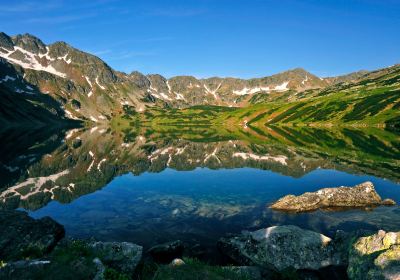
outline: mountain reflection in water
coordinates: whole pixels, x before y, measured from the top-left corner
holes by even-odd
[[[258,131],[236,131],[222,137],[210,133],[204,128],[196,134],[146,131],[115,131],[109,128],[96,127],[88,130],[78,129],[65,132],[45,131],[4,132],[0,134],[2,143],[0,171],[1,178],[0,195],[1,207],[26,209],[35,217],[50,216],[65,226],[68,235],[76,237],[93,237],[103,240],[131,241],[147,247],[161,242],[180,239],[193,245],[198,244],[207,248],[213,246],[218,238],[227,234],[279,224],[295,224],[331,235],[338,229],[349,230],[356,228],[400,230],[400,207],[378,207],[367,212],[355,209],[342,212],[320,211],[302,214],[289,214],[272,211],[266,205],[287,194],[297,194],[321,188],[355,184],[368,180],[374,183],[378,192],[385,198],[392,198],[400,203],[400,140],[398,135],[379,129],[362,130],[358,129],[328,130],[313,128],[276,127]]]

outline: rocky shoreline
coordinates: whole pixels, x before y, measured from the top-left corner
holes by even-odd
[[[385,279],[396,280],[400,279],[400,232],[368,231],[360,229],[352,232],[337,231],[333,236],[328,236],[292,225],[273,226],[218,239],[217,248],[226,260],[223,264],[212,265],[194,258],[195,254],[181,241],[177,240],[157,245],[145,251],[143,247],[129,242],[104,242],[93,240],[79,240],[66,238],[64,227],[48,217],[35,220],[26,213],[18,210],[0,210],[0,279],[119,279],[256,279],[349,279],[353,280],[376,279]],[[370,181],[353,187],[325,188],[313,193],[306,193],[299,196],[288,195],[280,199],[269,207],[277,210],[295,212],[301,212],[322,209],[376,206],[381,205],[394,205],[394,200],[382,200]]]

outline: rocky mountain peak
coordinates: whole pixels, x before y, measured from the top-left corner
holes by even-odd
[[[14,45],[12,39],[8,35],[3,32],[0,32],[0,47],[10,51],[14,49]]]
[[[42,53],[42,54],[47,52],[46,45],[38,38],[30,34],[27,33],[22,35],[17,35],[11,38],[14,44],[14,45],[20,47],[25,50],[36,54]]]
[[[129,79],[135,83],[138,87],[143,88],[147,88],[150,86],[150,82],[148,78],[144,75],[141,73],[137,71],[134,71],[129,74]]]

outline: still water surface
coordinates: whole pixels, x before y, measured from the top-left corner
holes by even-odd
[[[2,181],[0,197],[6,208],[18,208],[27,212],[34,218],[49,216],[65,226],[67,236],[83,238],[93,237],[100,240],[130,241],[148,247],[160,243],[179,239],[207,254],[214,250],[218,239],[228,234],[275,225],[294,224],[333,236],[336,230],[373,229],[400,230],[400,207],[380,207],[368,210],[354,209],[339,212],[319,211],[301,214],[290,214],[269,210],[268,205],[286,194],[299,194],[325,187],[350,186],[367,181],[373,182],[378,193],[384,198],[391,198],[400,204],[399,146],[399,136],[388,132],[364,131],[308,131],[304,129],[296,133],[296,141],[290,141],[287,136],[277,140],[277,133],[270,140],[248,137],[217,142],[204,139],[189,140],[178,137],[156,136],[145,134],[126,137],[103,129],[70,131],[63,133],[48,132],[49,136],[30,134],[15,133],[17,140],[8,142],[1,151],[1,171]],[[18,140],[20,148],[14,148]]]

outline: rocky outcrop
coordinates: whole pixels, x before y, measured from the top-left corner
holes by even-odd
[[[101,261],[105,265],[122,272],[128,275],[132,275],[134,272],[142,257],[143,248],[140,246],[132,243],[126,242],[94,242],[89,245],[93,252]]]
[[[279,271],[292,268],[297,269],[306,269],[317,270],[321,268],[333,265],[343,265],[343,260],[340,254],[336,253],[334,249],[334,243],[331,238],[312,231],[302,229],[296,226],[289,225],[287,226],[276,226],[258,230],[254,232],[246,233],[236,237],[220,239],[218,245],[220,250],[238,263],[245,265],[256,265],[270,270]]]
[[[385,279],[396,280],[400,279],[400,232],[387,232],[380,230],[378,233],[365,237],[360,238],[355,242],[350,250],[349,256],[348,275],[350,279],[359,280]]]
[[[324,188],[315,192],[308,192],[301,195],[300,196],[288,195],[280,199],[269,207],[275,210],[294,212],[300,212],[313,211],[319,209],[335,209],[357,207],[367,207],[383,205],[395,205],[394,201],[390,199],[383,200],[376,191],[373,184],[370,182],[364,182],[364,183],[351,187]]]
[[[28,216],[26,212],[2,210],[0,214],[0,260],[15,260],[30,257],[40,257],[49,252],[56,245],[58,241],[64,237],[65,232],[63,226],[48,217],[36,220]]]

